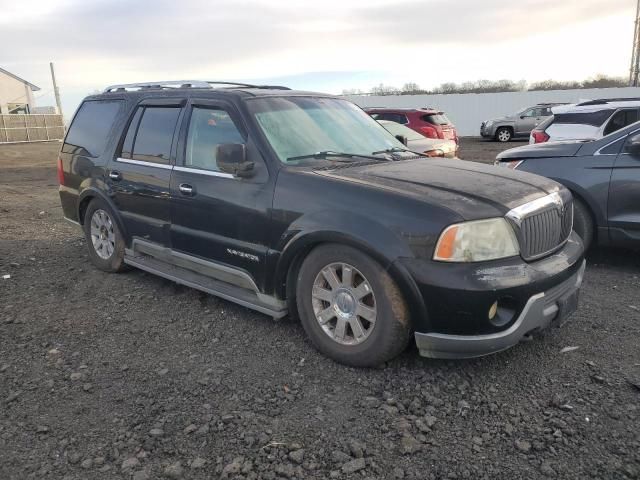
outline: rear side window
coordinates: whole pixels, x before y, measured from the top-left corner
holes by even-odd
[[[613,112],[612,108],[593,112],[558,113],[554,115],[554,123],[561,124],[578,124],[591,125],[597,127],[602,126],[606,120],[610,117]]]
[[[615,113],[610,120],[605,128],[604,132],[603,132],[605,136],[638,121],[638,113],[636,109],[632,110],[621,110]]]
[[[372,115],[374,119],[379,120],[386,120],[401,124],[407,124],[408,122],[406,115],[397,113],[391,113],[386,112],[382,113],[376,113]]]
[[[75,117],[67,135],[62,149],[66,153],[88,156],[95,158],[100,156],[104,153],[112,126],[123,103],[122,101],[87,101],[82,104]]]
[[[122,148],[121,157],[141,161],[164,164],[169,164],[174,133],[180,111],[180,107],[139,107],[130,125]]]
[[[428,123],[435,125],[448,125],[451,123],[448,118],[444,113],[440,113],[442,114],[432,114],[421,116],[422,120]]]

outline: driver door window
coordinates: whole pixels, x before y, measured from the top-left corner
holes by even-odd
[[[609,121],[603,133],[605,136],[638,121],[638,110],[621,110],[616,112]]]
[[[244,139],[229,114],[225,110],[214,108],[194,107],[191,116],[188,129],[184,167],[213,171],[219,171],[216,159],[216,147],[221,144],[236,143],[244,143]]]

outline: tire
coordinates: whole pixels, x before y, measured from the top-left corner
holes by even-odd
[[[358,367],[373,367],[392,359],[405,349],[410,337],[410,321],[407,305],[397,285],[382,266],[365,254],[351,247],[337,244],[327,244],[314,248],[301,265],[296,288],[297,308],[304,330],[315,347],[325,355],[342,364]]]
[[[98,268],[103,271],[112,273],[119,272],[126,270],[126,266],[124,263],[124,256],[125,246],[124,239],[119,229],[113,213],[109,206],[102,200],[97,198],[92,200],[86,209],[83,226],[88,249],[91,262]]]
[[[593,218],[589,209],[582,200],[574,196],[574,220],[573,229],[581,238],[583,242],[585,251],[589,249],[593,241],[594,235],[594,225]]]
[[[495,136],[496,141],[503,143],[509,142],[512,138],[513,137],[513,133],[511,129],[507,127],[501,127],[497,129]]]

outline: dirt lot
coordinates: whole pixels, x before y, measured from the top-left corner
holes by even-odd
[[[62,220],[54,165],[58,144],[0,146],[0,479],[224,478],[499,479],[623,479],[640,477],[640,256],[633,252],[596,250],[590,254],[580,310],[567,325],[501,354],[473,361],[447,362],[422,359],[413,348],[380,369],[360,370],[337,365],[314,351],[299,325],[287,319],[279,321],[139,271],[110,276],[90,266],[80,230]],[[464,139],[462,157],[491,162],[502,145]]]

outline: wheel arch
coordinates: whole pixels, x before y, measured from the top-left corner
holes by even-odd
[[[413,324],[425,322],[427,317],[427,311],[417,285],[406,269],[399,263],[362,238],[341,232],[329,231],[319,231],[298,236],[288,244],[280,259],[276,268],[275,279],[275,290],[276,296],[286,300],[290,307],[290,312],[295,313],[295,290],[296,282],[300,268],[304,260],[310,252],[319,246],[332,243],[350,246],[359,250],[368,255],[382,266],[397,284],[405,299]]]
[[[88,187],[78,196],[78,207],[77,205],[78,222],[80,225],[84,225],[84,217],[87,209],[92,200],[99,199],[103,201],[108,205],[120,231],[122,232],[124,239],[128,238],[120,214],[113,201],[108,196],[98,189],[94,187]]]

